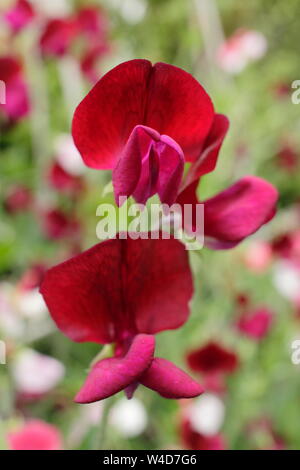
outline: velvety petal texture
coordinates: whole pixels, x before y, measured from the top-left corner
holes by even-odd
[[[197,180],[199,183],[199,178],[205,174],[211,172],[215,169],[220,149],[228,131],[229,127],[229,121],[227,117],[221,114],[215,114],[212,126],[206,139],[201,152],[197,159],[192,164],[187,174],[185,181],[184,181],[182,190],[186,188],[191,184]]]
[[[117,357],[104,359],[96,363],[90,372],[84,385],[76,396],[75,401],[79,403],[90,403],[104,399],[124,389],[138,380],[142,373],[148,368],[152,361],[155,347],[155,340],[154,336],[140,334],[135,337],[126,355],[120,358]]]
[[[113,69],[103,77],[99,81],[79,105],[76,110],[73,122],[73,135],[75,143],[85,162],[90,167],[100,169],[110,169],[114,168],[134,128],[139,125],[150,127],[161,135],[167,135],[177,143],[185,154],[186,160],[191,161],[197,158],[213,122],[214,113],[213,106],[209,97],[199,83],[188,73],[174,66],[161,63],[153,65],[148,61],[139,59],[123,63]]]
[[[205,220],[205,228],[206,244],[211,247],[216,248],[230,248],[236,245],[245,238],[258,230],[262,225],[266,223],[275,215],[278,193],[274,186],[260,178],[252,176],[248,176],[241,179],[224,191],[204,202]]]
[[[157,392],[162,396],[166,398],[178,399],[183,398],[190,398],[195,397],[204,392],[203,387],[195,381],[183,371],[168,360],[160,358],[154,358],[150,366],[140,378],[141,384]]]
[[[160,136],[155,130],[142,126],[136,126],[122,152],[118,162],[113,172],[113,182],[115,195],[117,204],[120,205],[120,197],[124,196],[128,197],[132,195],[138,203],[144,204],[148,198],[158,192],[162,203],[172,205],[176,198],[184,169],[184,155],[177,143],[167,136]]]
[[[104,344],[123,340],[124,336],[139,333],[154,334],[162,330],[178,328],[187,320],[189,312],[189,304],[193,291],[192,277],[189,265],[187,253],[183,244],[174,239],[161,239],[161,234],[159,239],[115,239],[104,241],[83,253],[51,269],[47,273],[41,286],[41,290],[50,312],[58,327],[74,341],[92,341]]]

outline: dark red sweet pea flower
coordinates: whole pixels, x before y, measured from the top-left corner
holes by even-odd
[[[192,279],[186,251],[181,243],[174,239],[167,240],[157,239],[127,239],[117,238],[100,243],[87,251],[49,270],[41,286],[41,292],[52,316],[58,327],[73,340],[80,342],[91,341],[102,344],[115,343],[115,357],[100,360],[92,368],[84,385],[77,395],[76,402],[83,403],[99,401],[124,389],[130,398],[138,385],[142,384],[168,398],[186,398],[199,395],[203,391],[202,387],[181,370],[165,359],[154,358],[155,342],[154,335],[162,330],[179,328],[187,319],[189,314],[188,304],[193,292]]]
[[[249,312],[243,313],[237,322],[237,326],[238,330],[247,336],[254,340],[258,341],[264,338],[268,333],[270,329],[273,319],[273,313],[269,309],[262,307]]]
[[[18,33],[23,29],[34,19],[35,13],[31,3],[26,0],[17,0],[10,10],[5,13],[4,18],[9,25],[13,33]]]
[[[72,44],[73,39],[76,37],[78,31],[77,22],[72,18],[56,18],[48,21],[41,36],[40,41],[40,47],[43,54],[47,56],[60,57],[64,56],[69,50]]]
[[[30,107],[27,87],[23,75],[21,62],[17,58],[10,56],[2,56],[0,59],[0,79],[5,85],[4,96],[5,94],[5,103],[1,104],[0,101],[0,112],[3,112],[11,121],[16,121],[24,117],[28,114]]]
[[[214,109],[209,97],[199,83],[188,73],[174,66],[162,63],[152,64],[146,60],[133,60],[119,65],[102,77],[76,109],[73,122],[73,135],[75,143],[86,165],[98,169],[113,169],[113,180],[115,192],[124,191],[123,197],[133,195],[138,202],[142,202],[148,194],[158,193],[164,202],[173,203],[177,193],[183,170],[183,160],[190,162],[198,158],[204,143],[212,126],[214,118]]]
[[[204,435],[193,429],[189,420],[185,418],[181,424],[180,434],[183,442],[186,448],[192,450],[225,450],[226,446],[224,437],[220,433],[212,435]]]

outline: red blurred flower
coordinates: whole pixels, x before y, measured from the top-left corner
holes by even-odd
[[[42,227],[44,235],[48,238],[55,240],[70,237],[75,237],[79,234],[80,230],[80,225],[78,220],[72,216],[65,213],[58,209],[52,209],[42,214]]]
[[[196,450],[225,450],[225,441],[222,434],[208,435],[204,435],[194,430],[191,425],[188,419],[186,419],[182,422],[180,431],[182,440],[187,449]]]
[[[239,364],[238,357],[236,353],[228,349],[227,349],[215,342],[211,341],[200,348],[191,352],[187,356],[187,362],[190,368],[196,372],[203,374],[205,376],[204,389],[219,392],[223,392],[225,387],[224,375],[233,373],[237,368]]]
[[[5,209],[8,213],[13,214],[20,212],[27,211],[32,206],[33,202],[33,196],[31,190],[25,186],[20,184],[9,188],[4,200],[4,205]]]
[[[96,67],[97,63],[110,49],[110,45],[107,38],[108,22],[104,11],[98,7],[89,6],[80,9],[76,16],[76,20],[78,23],[78,29],[81,35],[85,38],[82,54],[80,60],[81,69],[88,80],[95,84],[99,78],[99,74]]]
[[[49,20],[45,27],[40,39],[40,45],[42,52],[46,55],[58,57],[64,56],[69,50],[71,46],[73,39],[75,38],[78,31],[77,24],[72,18],[57,18]]]
[[[52,316],[58,327],[73,340],[80,342],[91,341],[102,344],[116,343],[114,358],[101,359],[92,368],[84,385],[76,397],[78,403],[87,403],[101,400],[122,390],[130,397],[140,383],[168,398],[186,398],[202,394],[202,387],[181,370],[168,361],[160,358],[153,358],[155,346],[154,334],[167,329],[179,328],[187,319],[189,312],[188,303],[193,293],[192,280],[186,251],[181,243],[174,239],[167,240],[157,239],[125,239],[119,238],[106,241],[48,271],[41,286],[41,292]]]
[[[204,346],[188,354],[187,361],[191,369],[197,372],[200,372],[204,374],[217,373],[231,373],[235,371],[238,366],[238,359],[237,354],[227,349],[215,342],[211,341]]]
[[[109,46],[106,44],[100,44],[102,43],[90,46],[84,51],[80,60],[80,66],[82,71],[85,76],[91,83],[95,84],[99,78],[99,74],[96,65],[100,58],[109,51]]]
[[[49,177],[49,181],[52,186],[59,191],[75,195],[79,194],[84,188],[84,186],[82,178],[78,176],[72,175],[63,169],[58,163],[54,163],[50,168]]]
[[[27,26],[33,19],[35,15],[35,13],[31,3],[26,0],[17,0],[13,7],[9,11],[5,13],[4,18],[11,28],[14,33],[17,33]]]
[[[16,121],[22,118],[28,114],[30,107],[28,93],[26,83],[25,83],[22,71],[22,66],[20,62],[17,58],[10,56],[2,56],[0,59],[0,79],[5,85],[5,103],[0,105],[0,109],[10,120]]]
[[[19,431],[11,432],[7,436],[9,447],[13,450],[62,450],[62,440],[58,429],[52,425],[40,420],[31,420],[26,423],[23,426]]]
[[[272,312],[266,308],[258,308],[253,311],[247,312],[243,314],[238,320],[237,324],[237,328],[243,333],[247,336],[255,340],[260,340],[265,337],[268,333],[272,324],[273,316]]]
[[[176,195],[183,171],[183,161],[194,161],[199,155],[214,118],[213,106],[209,97],[201,86],[191,75],[176,67],[167,64],[159,63],[153,66],[148,60],[132,60],[116,67],[104,76],[80,104],[75,113],[73,123],[73,135],[75,143],[88,166],[99,169],[113,169],[113,181],[116,194],[125,190],[124,196],[134,195],[138,202],[142,201],[158,192],[162,200],[172,203]]]
[[[103,10],[98,7],[89,6],[81,8],[77,13],[76,20],[78,23],[78,27],[82,33],[83,33],[91,40],[98,43],[105,37],[107,30],[108,25],[106,16]]]
[[[291,144],[287,143],[286,143],[281,146],[281,147],[276,155],[276,161],[279,167],[287,171],[292,172],[299,166],[300,159],[299,154],[296,150]]]

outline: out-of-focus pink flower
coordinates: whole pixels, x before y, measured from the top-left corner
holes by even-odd
[[[267,41],[264,35],[260,32],[252,30],[239,29],[228,39],[220,46],[217,56],[217,61],[220,67],[227,72],[233,74],[239,74],[249,63],[261,59],[266,54],[267,48]]]
[[[7,22],[14,33],[17,33],[27,26],[34,19],[35,13],[31,3],[26,0],[17,0],[10,10],[5,13],[4,18],[6,22]]]
[[[51,167],[48,175],[49,181],[52,187],[59,191],[67,193],[75,196],[82,192],[84,188],[84,184],[82,178],[78,176],[75,176],[65,171],[58,163],[54,163]]]
[[[73,40],[76,36],[78,30],[77,27],[77,23],[71,18],[58,18],[49,20],[45,27],[40,39],[40,46],[42,51],[44,55],[49,56],[60,57],[65,55],[70,49]]]
[[[25,349],[18,353],[12,364],[12,374],[15,384],[17,392],[24,398],[37,398],[42,396],[55,387],[64,376],[64,367],[62,363],[56,359],[39,353],[31,349]]]
[[[260,340],[264,338],[268,333],[270,329],[273,319],[273,313],[269,309],[261,307],[263,308],[258,308],[253,311],[247,312],[240,317],[237,322],[237,327],[239,330],[241,332],[252,339],[256,340]]]
[[[89,46],[83,53],[80,62],[81,69],[86,78],[93,84],[97,82],[99,78],[99,73],[97,69],[97,63],[109,50],[109,46],[106,44],[97,44],[93,46],[89,45]]]
[[[78,22],[78,26],[79,30],[87,36],[91,40],[98,43],[103,40],[106,34],[108,26],[107,18],[103,10],[98,7],[91,6],[87,7],[84,7],[77,11],[76,20]]]
[[[256,273],[262,273],[266,271],[270,264],[272,260],[272,249],[270,244],[261,240],[256,240],[252,242],[249,242],[243,255],[243,260],[248,269]]]
[[[30,189],[26,186],[19,184],[21,185],[16,185],[8,189],[7,193],[4,200],[4,206],[6,211],[11,214],[15,214],[21,212],[29,210],[32,206],[33,202],[33,195]]]
[[[197,396],[203,392],[202,387],[185,373],[170,362],[161,358],[154,358],[155,342],[155,334],[163,330],[179,328],[186,320],[189,314],[188,304],[193,292],[192,279],[186,251],[183,244],[174,239],[126,238],[120,237],[105,241],[48,271],[41,286],[41,292],[52,316],[59,328],[73,340],[78,342],[93,341],[100,344],[116,343],[114,357],[102,359],[95,363],[91,369],[84,385],[77,395],[75,400],[80,403],[88,403],[104,399],[122,390],[130,398],[140,383],[167,398],[187,398]]]
[[[97,7],[98,8],[91,6],[82,8],[77,12],[76,19],[78,23],[78,29],[80,33],[85,39],[82,54],[80,60],[81,69],[88,80],[95,84],[99,78],[99,74],[97,68],[97,63],[103,56],[109,52],[110,46],[107,36],[108,24],[107,18],[103,10]]]
[[[0,80],[5,84],[4,93],[5,103],[0,102],[0,112],[3,112],[7,117],[13,121],[17,121],[27,115],[30,109],[28,93],[27,87],[23,75],[22,66],[19,60],[11,56],[2,56],[0,59]],[[1,94],[2,96],[2,89]]]
[[[45,236],[50,239],[55,240],[61,239],[69,237],[75,238],[79,235],[80,231],[80,224],[78,220],[73,216],[67,214],[58,209],[52,209],[42,214],[42,229]]]
[[[10,432],[7,437],[10,450],[60,450],[63,448],[61,435],[58,429],[54,426],[43,421],[34,419],[27,422],[18,430],[13,432]]]

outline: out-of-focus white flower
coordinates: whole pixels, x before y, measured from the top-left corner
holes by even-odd
[[[275,286],[280,293],[285,297],[290,300],[294,302],[300,302],[300,270],[298,266],[291,262],[287,260],[281,260],[276,263],[274,267],[273,280]]]
[[[33,289],[27,290],[22,290],[18,295],[18,306],[20,311],[25,317],[30,318],[36,318],[44,316],[47,311],[47,308],[42,296],[37,288]]]
[[[80,155],[72,139],[71,135],[67,134],[60,134],[55,140],[55,155],[56,159],[60,165],[65,171],[71,175],[76,176],[82,175],[86,168]]]
[[[191,425],[193,429],[197,432],[206,436],[211,436],[217,434],[220,430],[223,424],[225,412],[224,404],[220,398],[213,394],[206,393],[201,396],[192,402],[192,404],[188,407],[187,411],[187,415]]]
[[[217,56],[217,60],[220,67],[227,72],[232,74],[236,74],[240,72],[251,62],[261,59],[266,54],[267,48],[267,41],[264,35],[260,32],[252,30],[238,30],[226,41],[220,46]]]
[[[131,24],[136,24],[143,20],[146,14],[147,8],[147,4],[145,0],[110,0],[112,6],[118,10],[125,21]]]
[[[35,10],[48,17],[65,17],[71,13],[71,6],[69,0],[29,0],[35,8]]]
[[[63,364],[56,359],[39,353],[31,349],[25,349],[18,353],[12,364],[12,375],[16,385],[16,389],[21,393],[33,395],[41,395],[47,392],[56,386],[63,377],[65,372]]]
[[[113,406],[110,412],[109,419],[110,424],[118,430],[123,436],[128,437],[134,437],[142,433],[146,429],[148,421],[147,414],[144,406],[141,401],[135,398],[128,400],[126,398],[122,398]]]

